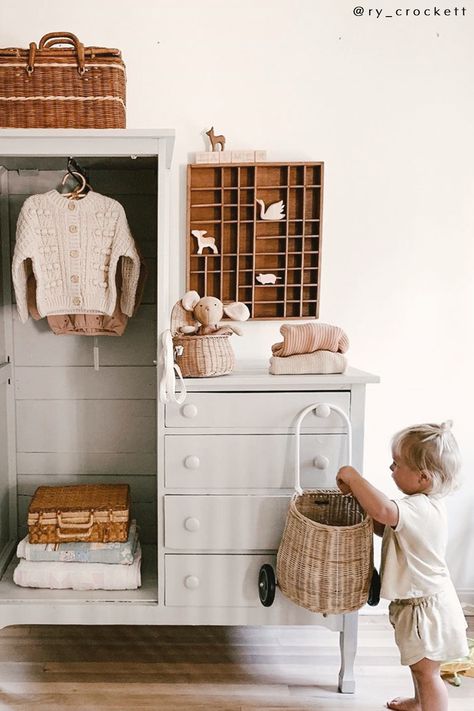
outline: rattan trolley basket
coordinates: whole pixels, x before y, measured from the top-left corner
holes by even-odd
[[[14,48],[0,49],[0,128],[125,128],[126,121],[125,96],[126,85],[125,68],[119,49],[99,47],[85,47],[74,34],[66,32],[56,32],[43,35],[38,44],[31,42],[28,49]]]
[[[345,413],[335,406],[312,405],[304,409],[297,420],[296,433],[295,492],[290,504],[283,535],[277,557],[277,577],[278,585],[283,594],[297,604],[313,612],[337,614],[351,612],[360,608],[367,602],[373,571],[373,522],[351,495],[344,495],[336,489],[326,489],[302,490],[300,484],[299,438],[302,420],[312,410],[320,411],[325,417],[331,409],[337,411],[346,422],[349,453],[351,449],[351,425]]]

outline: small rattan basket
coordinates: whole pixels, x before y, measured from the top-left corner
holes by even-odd
[[[234,354],[229,339],[231,334],[219,335],[193,335],[173,336],[173,343],[176,350],[176,362],[179,366],[183,377],[211,377],[225,375],[231,373],[235,364]]]
[[[181,371],[182,377],[212,377],[225,375],[231,373],[235,364],[235,359],[230,340],[231,333],[220,333],[208,335],[183,335],[179,329],[183,326],[195,326],[196,323],[190,312],[183,308],[181,301],[178,301],[173,308],[171,316],[171,331],[175,355],[175,360]]]

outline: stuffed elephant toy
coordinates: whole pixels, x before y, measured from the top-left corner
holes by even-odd
[[[238,335],[242,335],[242,331],[237,327],[228,323],[227,321],[222,322],[224,315],[235,321],[245,321],[251,316],[248,308],[244,303],[236,302],[224,305],[217,297],[206,296],[201,298],[196,291],[188,291],[181,300],[181,305],[186,311],[191,313],[196,325],[181,326],[180,331],[185,334],[208,335],[223,335],[234,333]]]

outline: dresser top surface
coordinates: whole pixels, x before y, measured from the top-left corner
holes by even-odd
[[[354,385],[364,385],[370,383],[378,383],[381,379],[376,375],[351,367],[343,374],[318,375],[314,374],[304,375],[269,375],[267,361],[240,361],[232,373],[224,376],[201,378],[185,378],[186,387],[189,392],[224,392],[244,390],[286,391],[293,390],[348,390]]]

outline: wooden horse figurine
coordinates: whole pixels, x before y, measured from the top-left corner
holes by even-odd
[[[209,136],[212,148],[212,151],[217,151],[217,146],[220,145],[222,151],[224,151],[225,143],[225,135],[214,135],[214,127],[211,127],[211,129],[205,133]]]

